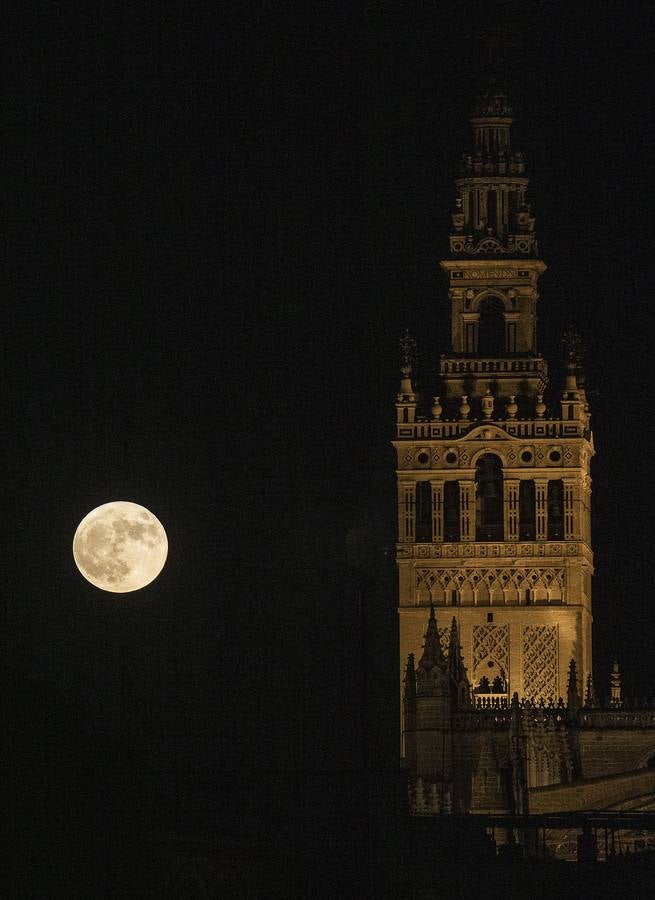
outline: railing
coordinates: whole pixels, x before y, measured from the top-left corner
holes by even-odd
[[[480,358],[461,360],[456,360],[443,358],[441,362],[441,374],[459,374],[500,373],[519,374],[529,372],[541,373],[548,367],[543,358],[520,359],[513,360],[509,359],[488,359]]]
[[[609,699],[607,708],[595,707],[584,707],[579,710],[575,719],[581,728],[620,728],[655,727],[655,699],[632,701],[629,706],[627,701],[622,701],[622,706],[611,706]],[[493,727],[505,728],[509,726],[512,714],[512,706],[506,695],[474,695],[471,706],[457,709],[451,717],[453,731],[481,731]],[[567,721],[568,707],[561,696],[556,702],[552,699],[536,701],[524,697],[517,703],[523,720],[526,716],[535,720],[553,719],[557,724]]]
[[[467,708],[461,708],[454,712],[451,718],[453,731],[483,731],[490,728],[499,728],[504,729],[509,727],[512,715],[512,707],[506,696],[480,695],[474,697],[473,703]],[[552,719],[557,723],[562,723],[566,721],[567,711],[566,706],[562,698],[558,699],[557,703],[550,701],[533,702],[527,698],[523,698],[518,705],[523,721],[527,717],[532,718],[536,721]]]

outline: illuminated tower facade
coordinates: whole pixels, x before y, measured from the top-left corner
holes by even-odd
[[[431,604],[446,655],[454,618],[473,701],[481,705],[508,702],[513,694],[547,703],[567,696],[567,676],[572,658],[583,686],[591,672],[591,580],[593,569],[590,528],[590,461],[594,452],[588,407],[577,364],[575,343],[570,341],[566,379],[559,402],[550,410],[544,401],[549,367],[537,348],[538,281],[546,266],[539,257],[534,218],[526,198],[528,183],[524,158],[511,144],[512,113],[505,92],[491,88],[478,99],[472,118],[472,147],[462,157],[450,237],[450,256],[440,264],[447,275],[451,315],[451,347],[440,359],[441,396],[433,398],[430,412],[422,415],[413,386],[411,352],[407,344],[397,402],[396,451],[397,455],[399,614],[402,692],[409,653],[420,658]]]

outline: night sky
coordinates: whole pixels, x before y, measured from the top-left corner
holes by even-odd
[[[46,692],[81,730],[100,734],[128,728],[168,734],[210,734],[224,768],[352,768],[361,749],[362,677],[367,672],[368,726],[381,766],[395,764],[397,699],[393,566],[384,549],[394,543],[394,402],[398,384],[398,335],[408,325],[419,342],[419,388],[433,392],[439,354],[449,349],[447,282],[437,263],[445,257],[458,157],[469,143],[468,115],[487,53],[480,39],[497,22],[506,26],[503,68],[515,112],[514,143],[525,153],[541,254],[550,269],[541,279],[539,344],[557,366],[562,330],[572,320],[585,338],[594,435],[595,665],[600,693],[606,693],[610,660],[619,658],[628,695],[653,693],[655,491],[648,454],[653,445],[652,246],[653,86],[647,75],[653,34],[648,3],[527,3],[515,20],[516,5],[453,2],[279,9],[275,4],[153,5],[151,9],[81,6],[73,19],[56,6],[22,14],[4,94],[5,136],[19,150],[5,165],[11,228],[4,258],[10,277],[3,307],[5,430],[4,497],[9,536],[5,567],[5,661],[27,721]],[[112,499],[129,499],[150,508],[166,526],[170,548],[167,566],[154,584],[135,594],[111,595],[91,587],[75,569],[70,548],[77,523],[91,508]]]

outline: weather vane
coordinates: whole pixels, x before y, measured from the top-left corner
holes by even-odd
[[[483,32],[470,36],[486,49],[486,58],[484,65],[491,70],[501,65],[512,50],[520,48],[521,44],[516,30],[496,25]]]
[[[416,342],[410,334],[409,328],[405,328],[402,332],[400,337],[399,344],[401,355],[401,367],[404,369],[412,369],[416,362]]]
[[[561,341],[566,350],[568,361],[579,367],[581,366],[585,348],[581,337],[572,324],[568,324]]]

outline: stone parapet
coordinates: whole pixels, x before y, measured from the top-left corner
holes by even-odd
[[[651,701],[651,707],[638,706],[603,709],[582,709],[579,714],[579,727],[584,728],[602,729],[611,728],[655,728],[655,709],[652,705],[655,701]]]

